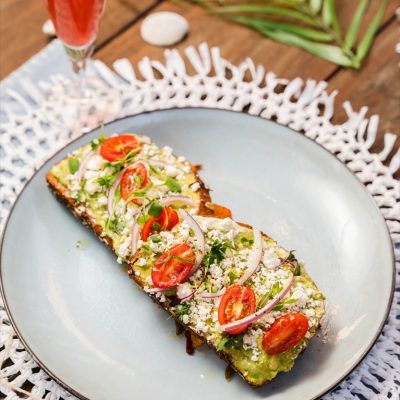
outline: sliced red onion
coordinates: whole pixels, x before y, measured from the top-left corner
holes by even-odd
[[[195,236],[197,240],[197,249],[196,260],[191,272],[192,275],[200,265],[205,253],[205,240],[204,235],[200,227],[191,215],[186,211],[180,208],[178,211],[179,216],[187,222],[189,226],[193,229]]]
[[[247,267],[246,271],[240,278],[236,283],[241,285],[245,282],[258,270],[262,256],[263,252],[263,241],[261,232],[257,229],[253,227],[253,251]]]
[[[131,250],[131,254],[133,255],[136,253],[137,249],[137,245],[139,238],[140,231],[140,227],[137,223],[137,218],[134,218],[132,229]]]
[[[114,182],[113,184],[108,191],[107,198],[107,208],[109,216],[111,216],[113,212],[114,206],[114,201],[115,191],[119,184],[121,179],[122,173],[121,171],[121,173]]]
[[[80,163],[76,178],[78,182],[80,182],[86,170],[86,168],[87,164],[92,157],[96,154],[96,152],[92,150],[90,150],[84,155]]]
[[[160,201],[161,205],[166,206],[168,206],[174,203],[180,203],[189,206],[195,207],[197,204],[191,197],[182,195],[172,195],[164,197]]]
[[[289,291],[293,283],[294,279],[294,275],[292,273],[286,285],[280,293],[271,301],[264,307],[258,311],[244,318],[227,324],[221,325],[222,331],[227,331],[245,326],[258,320],[266,314],[270,312],[279,302],[283,298],[284,298]]]

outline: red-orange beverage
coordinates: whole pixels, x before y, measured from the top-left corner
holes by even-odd
[[[103,12],[104,0],[46,0],[49,13],[55,27],[58,37],[67,45],[73,47],[81,47],[86,46],[94,41],[96,37],[102,12]]]

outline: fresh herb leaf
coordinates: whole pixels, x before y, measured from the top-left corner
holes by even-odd
[[[161,226],[158,222],[154,222],[152,225],[151,229],[154,231],[159,231],[161,227]]]
[[[284,300],[278,303],[272,310],[273,311],[281,311],[285,305],[287,305],[295,303],[298,300],[296,299],[287,299],[289,300]]]
[[[106,227],[111,230],[117,233],[122,233],[122,232],[125,228],[125,224],[116,218],[114,219],[109,219],[107,222]]]
[[[236,347],[240,347],[242,346],[244,333],[237,335],[231,335],[223,336],[221,340],[218,343],[216,349],[218,351],[220,351],[226,347],[231,347],[229,348]]]
[[[171,190],[169,191],[175,192],[179,192],[179,194],[182,190],[181,186],[180,185],[176,180],[170,177],[167,177],[167,178],[165,181],[166,186]]]
[[[295,276],[299,276],[301,273],[301,269],[300,262],[299,264],[296,260],[295,265],[295,269],[293,273]]]
[[[141,247],[143,250],[147,251],[151,251],[151,249],[148,244],[144,243],[143,243]]]
[[[296,260],[296,258],[295,253],[294,255],[295,250],[291,250],[289,253],[288,257],[287,255],[287,260],[292,261]]]
[[[216,347],[217,352],[221,351],[226,346],[230,339],[230,337],[228,336],[224,336],[218,343]]]
[[[91,147],[93,151],[97,150],[103,143],[105,141],[106,137],[105,135],[101,135],[101,136],[95,139],[91,142]]]
[[[137,187],[141,187],[142,185],[142,177],[138,175],[135,175],[134,178],[135,183]]]
[[[175,310],[175,313],[181,321],[183,320],[183,316],[189,314],[190,310],[190,304],[186,302],[182,302]]]
[[[228,274],[228,276],[230,284],[234,284],[232,283],[237,279],[238,275],[233,271],[230,271]]]
[[[215,241],[212,245],[210,251],[205,255],[203,259],[203,263],[206,268],[210,267],[213,264],[219,264],[225,257],[225,253],[227,249],[229,246],[229,242],[221,242]]]
[[[280,293],[282,289],[283,288],[281,283],[279,282],[275,282],[267,293],[260,299],[258,303],[257,308],[260,309],[266,306],[270,300],[271,300],[276,297],[276,295]]]
[[[161,213],[163,208],[161,204],[156,201],[153,201],[148,211],[148,213],[149,215],[154,217],[155,218],[159,217],[159,216]]]
[[[150,238],[153,243],[159,243],[161,240],[160,236],[155,234],[156,235],[150,235]]]
[[[254,240],[246,238],[247,237],[242,237],[240,240],[240,241],[242,244],[247,246],[248,245],[252,245],[254,242]]]
[[[137,223],[142,226],[145,224],[150,217],[149,215],[145,214],[142,215],[137,218]]]
[[[78,171],[80,164],[79,160],[75,158],[70,158],[68,162],[69,170],[71,174],[75,174]]]

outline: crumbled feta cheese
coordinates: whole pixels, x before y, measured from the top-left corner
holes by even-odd
[[[174,177],[178,174],[178,170],[173,166],[171,165],[167,165],[167,167],[165,169],[165,173],[169,176]]]
[[[145,258],[139,258],[137,261],[138,265],[142,267],[143,267],[147,265],[147,262]]]
[[[200,189],[200,184],[197,182],[194,183],[190,186],[193,191],[196,192]]]
[[[102,157],[99,155],[96,154],[90,158],[86,165],[87,170],[91,170],[96,171],[101,169],[103,164],[107,161]]]

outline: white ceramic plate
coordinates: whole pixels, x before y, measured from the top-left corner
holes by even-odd
[[[176,337],[174,322],[130,281],[111,253],[62,206],[47,189],[44,177],[47,170],[68,153],[100,134],[95,131],[69,145],[46,163],[28,184],[15,205],[8,222],[2,244],[1,277],[3,295],[16,332],[39,364],[56,380],[82,398],[99,399],[208,399],[316,399],[340,382],[361,360],[377,338],[387,315],[393,290],[393,256],[390,238],[384,221],[371,197],[357,179],[334,157],[317,144],[283,126],[255,117],[226,111],[199,109],[183,109],[147,113],[115,122],[105,127],[105,132],[134,132],[147,134],[159,145],[171,145],[177,154],[185,155],[192,163],[203,163],[202,178],[212,189],[213,200],[231,208],[236,219],[256,226],[272,236],[288,249],[296,249],[298,258],[305,261],[307,269],[327,298],[330,310],[334,310],[329,343],[315,338],[290,373],[281,374],[270,384],[261,389],[252,389],[238,377],[229,382],[224,379],[225,363],[206,347],[191,357],[185,353],[184,339]],[[76,245],[79,240],[84,244],[80,249]]]

